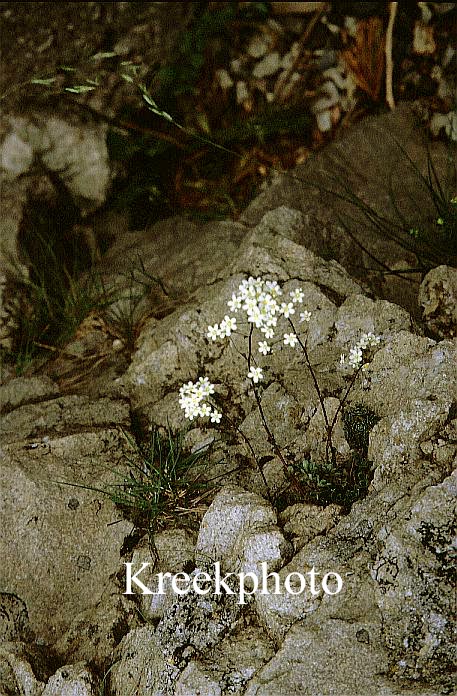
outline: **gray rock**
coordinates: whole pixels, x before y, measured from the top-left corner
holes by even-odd
[[[121,640],[129,631],[138,627],[139,621],[137,606],[129,597],[122,595],[126,587],[111,579],[105,583],[100,600],[94,605],[79,613],[72,619],[69,627],[52,648],[60,660],[66,664],[80,662],[85,662],[90,664],[103,674],[110,666],[111,656]]]
[[[96,696],[97,692],[96,690],[97,684],[93,674],[84,662],[71,665],[66,665],[58,670],[48,681],[44,690],[41,696]]]
[[[384,640],[396,658],[398,673],[405,677],[415,679],[419,674],[426,678],[436,677],[450,665],[454,663],[457,656],[452,635],[455,627],[452,615],[455,604],[455,590],[452,568],[457,552],[457,547],[453,527],[456,512],[457,488],[457,471],[440,484],[426,488],[408,507],[408,513],[381,527],[378,533],[379,551],[371,572],[376,584],[376,599],[383,618]]]
[[[106,141],[106,126],[98,124],[75,125],[51,114],[35,114],[33,118],[28,119],[21,116],[9,117],[11,132],[6,139],[6,145],[10,145],[13,137],[26,145],[30,165],[32,161],[31,153],[40,157],[46,168],[60,175],[77,203],[93,209],[101,205],[105,200],[110,180],[110,171]],[[5,140],[2,145],[2,160],[5,159]],[[18,176],[10,167],[7,171],[10,175]],[[23,162],[21,173],[25,173],[25,162]]]
[[[30,657],[24,643],[5,641],[0,643],[0,692],[6,696],[20,694],[26,696],[42,696],[43,691],[45,684],[37,679],[30,664]]]
[[[439,431],[444,424],[449,413],[450,403],[446,406],[422,400],[417,400],[412,402],[408,411],[401,411],[392,416],[384,418],[375,425],[370,435],[370,443],[368,456],[376,468],[373,484],[374,487],[381,487],[387,480],[391,479],[393,473],[398,471],[399,465],[416,460],[420,457],[420,444]]]
[[[196,547],[196,558],[211,563],[218,561],[226,572],[258,572],[262,562],[267,562],[269,570],[275,570],[283,565],[284,559],[290,552],[290,547],[276,525],[276,516],[270,505],[262,497],[235,487],[227,486],[220,491],[206,513],[201,524]]]
[[[32,147],[18,136],[16,132],[12,132],[7,135],[2,144],[0,152],[0,167],[8,173],[13,179],[27,172],[31,166],[33,161],[33,152]]]
[[[151,552],[148,538],[144,538],[141,544],[136,547],[131,560],[133,569],[139,569],[145,562],[151,564],[141,573],[141,581],[154,592],[158,592],[159,588],[158,573],[176,573],[184,571],[190,563],[194,567],[194,557],[195,541],[189,532],[183,529],[171,529],[154,534],[154,547],[155,557]],[[142,615],[149,621],[160,619],[173,602],[175,598],[170,578],[164,578],[164,594],[145,595],[141,593],[138,599]]]
[[[420,285],[418,300],[423,312],[423,316],[429,329],[441,337],[453,337],[457,335],[457,269],[446,266],[439,266],[429,271]]]
[[[107,578],[118,569],[120,551],[124,538],[130,532],[130,525],[122,520],[111,502],[99,492],[83,488],[90,485],[100,490],[116,480],[112,466],[128,449],[124,436],[116,430],[101,429],[97,432],[87,432],[59,438],[53,437],[35,447],[25,442],[5,445],[0,465],[0,508],[3,512],[0,533],[0,557],[9,561],[0,568],[0,585],[4,591],[18,595],[27,605],[31,628],[41,642],[53,643],[63,634],[76,614],[96,604],[103,592]],[[74,487],[61,482],[84,486]]]
[[[429,339],[418,337],[402,331],[388,339],[385,345],[381,343],[370,364],[366,374],[368,390],[358,383],[351,395],[352,400],[361,400],[380,416],[389,416],[402,410],[406,412],[415,401],[430,401],[446,407],[457,395],[457,341],[443,341],[437,344]],[[404,389],[407,383],[409,389]]]
[[[280,515],[280,520],[285,532],[288,536],[292,536],[295,550],[302,548],[307,542],[312,540],[315,536],[328,533],[335,526],[341,514],[341,507],[334,504],[329,505],[324,508],[320,506],[300,503],[287,507]]]
[[[228,632],[234,629],[240,614],[239,598],[236,593],[237,589],[234,584],[233,589],[234,595],[221,591],[221,594],[212,593],[201,595],[192,592],[175,598],[173,604],[169,607],[159,623],[155,634],[158,642],[168,663],[177,666],[176,676],[196,654],[205,652],[217,645]],[[207,563],[194,571],[192,577],[204,570],[213,578],[215,572],[214,565]]]
[[[218,683],[207,676],[196,663],[191,661],[182,673],[176,685],[174,692],[175,696],[193,696],[196,694],[203,696],[221,696],[222,691]]]
[[[11,379],[0,386],[0,409],[7,411],[14,409],[26,403],[45,399],[57,396],[59,392],[58,386],[48,377],[44,376],[36,376],[32,377],[19,377]]]
[[[244,688],[249,681],[275,654],[274,644],[262,630],[259,626],[251,626],[245,628],[241,627],[228,635],[211,651],[206,654],[204,663],[196,661],[193,662],[197,674],[201,672],[216,683],[222,689],[222,693],[235,694],[244,693]]]
[[[0,643],[25,640],[30,637],[29,617],[26,604],[22,599],[13,594],[5,592],[0,592]]]
[[[247,52],[250,57],[257,59],[263,57],[269,49],[269,42],[267,37],[257,34],[251,39],[247,48]]]
[[[171,687],[179,671],[173,665],[165,662],[160,646],[157,642],[152,628],[146,626],[132,631],[121,641],[115,653],[113,666],[108,677],[110,693],[114,696],[123,696],[136,693],[145,696],[163,696],[171,693]]]
[[[45,402],[23,405],[3,416],[0,426],[0,434],[2,442],[6,443],[34,437],[38,442],[51,433],[64,433],[75,429],[86,430],[96,427],[106,427],[113,424],[125,427],[129,425],[129,407],[127,402],[106,398],[94,401],[85,396],[73,395],[58,398]],[[35,446],[43,446],[40,442]]]
[[[260,61],[256,64],[253,70],[253,75],[256,79],[260,79],[274,75],[280,69],[281,65],[281,59],[279,53],[273,52],[268,54]]]
[[[335,327],[337,331],[336,342],[345,347],[354,345],[363,333],[372,332],[389,340],[396,333],[402,330],[409,330],[411,326],[411,317],[404,309],[387,301],[379,300],[374,301],[365,296],[359,294],[350,296],[338,309]]]
[[[384,675],[388,666],[385,652],[380,644],[377,626],[358,622],[349,624],[339,620],[332,619],[321,625],[311,622],[300,622],[290,630],[277,654],[249,684],[245,692],[245,696],[300,696],[355,694],[392,696],[405,693],[412,694],[416,692],[395,687]],[[420,690],[420,694],[431,696],[433,692],[428,690]]]

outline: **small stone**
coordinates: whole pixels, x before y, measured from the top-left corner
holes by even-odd
[[[281,61],[280,56],[278,52],[274,52],[267,55],[263,60],[256,64],[254,68],[252,73],[255,78],[260,79],[274,75],[281,67]]]
[[[233,81],[231,77],[228,72],[224,69],[216,70],[216,77],[222,89],[225,91],[229,89],[233,86]]]
[[[427,441],[420,444],[420,448],[424,455],[431,455],[433,452],[434,446],[433,448],[433,444],[431,441]]]
[[[316,117],[317,125],[318,129],[322,132],[326,132],[330,131],[332,127],[331,112],[328,110],[316,113]]]
[[[424,2],[418,2],[418,6],[420,9],[422,17],[422,21],[424,24],[428,24],[433,15],[429,7],[428,8],[428,3]]]
[[[248,55],[256,59],[263,57],[267,52],[269,48],[269,43],[265,37],[259,35],[255,35],[251,40],[247,49]]]
[[[414,29],[413,49],[415,54],[422,55],[432,55],[436,49],[436,45],[433,34],[433,27],[425,24],[420,21],[416,21]]]
[[[238,81],[236,84],[236,93],[237,103],[240,105],[249,100],[250,96],[246,83],[243,81]]]
[[[114,339],[112,345],[113,350],[116,352],[120,352],[123,348],[124,347],[124,343],[119,339]]]
[[[443,127],[447,136],[453,141],[457,141],[457,109],[446,114],[438,113],[433,114],[430,124],[430,129],[433,135],[437,136]]]
[[[234,73],[239,74],[241,71],[243,64],[243,62],[241,58],[237,58],[239,59],[232,60],[230,64],[231,71]]]
[[[43,692],[42,696],[66,696],[72,694],[80,696],[95,696],[95,681],[93,676],[83,661],[73,665],[66,665],[58,670],[49,680]]]

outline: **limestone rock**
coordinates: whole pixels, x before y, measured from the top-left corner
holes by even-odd
[[[62,667],[49,679],[41,696],[74,696],[78,693],[78,696],[96,696],[97,692],[96,690],[97,684],[93,674],[85,663],[81,662],[73,665],[66,665]]]
[[[41,681],[37,679],[30,664],[30,657],[25,647],[25,645],[19,642],[10,642],[6,641],[0,643],[0,692],[6,696],[12,696],[18,694],[29,696],[42,696],[43,691],[45,684]]]
[[[202,671],[208,677],[216,682],[222,690],[222,693],[243,693],[245,686],[254,675],[274,656],[275,652],[273,641],[262,630],[260,626],[254,625],[244,628],[239,628],[229,634],[211,651],[205,657],[204,663],[194,662],[196,672]]]
[[[247,225],[257,225],[268,210],[283,206],[299,210],[303,215],[300,244],[322,257],[335,259],[344,266],[352,277],[371,289],[375,296],[399,304],[419,319],[417,304],[417,284],[421,282],[420,276],[409,273],[403,278],[390,275],[380,275],[381,266],[375,263],[374,257],[392,269],[417,268],[417,260],[413,254],[378,230],[375,224],[367,219],[359,208],[347,201],[346,196],[354,194],[371,207],[381,216],[398,224],[400,220],[395,210],[395,204],[406,219],[414,220],[421,227],[427,228],[431,219],[437,218],[433,199],[424,186],[420,173],[427,175],[427,149],[423,144],[418,120],[411,105],[402,103],[392,112],[380,117],[368,118],[351,129],[344,138],[330,145],[295,169],[292,174],[286,172],[268,188],[252,201],[239,219]],[[443,185],[452,191],[452,167],[448,167],[448,153],[445,144],[435,142],[429,149],[433,164],[438,172],[443,172]],[[402,183],[402,187],[396,187],[393,198],[388,186],[379,183],[388,181],[392,174]],[[350,232],[368,252],[362,251],[341,225],[340,220],[348,222]],[[405,232],[405,242],[410,249],[410,240]]]
[[[195,545],[193,536],[185,529],[170,529],[154,534],[154,549],[156,557],[152,555],[147,537],[136,547],[131,560],[134,571],[139,570],[144,562],[149,563],[149,567],[145,568],[141,575],[141,581],[154,592],[158,592],[159,588],[158,573],[169,573],[173,574],[187,570],[189,565],[194,566],[194,551]],[[173,602],[175,598],[169,577],[165,577],[163,587],[165,594],[144,595],[140,594],[138,600],[142,615],[150,621],[160,619]]]
[[[170,664],[166,663],[162,655],[162,651],[155,638],[153,629],[147,626],[132,631],[120,642],[115,654],[115,661],[108,677],[110,692],[113,696],[122,696],[126,694],[137,693],[146,696],[159,696],[159,694],[170,694],[170,688],[177,675],[177,669]]]
[[[130,631],[138,627],[139,619],[136,605],[127,597],[122,594],[126,587],[111,579],[105,585],[100,600],[94,605],[76,615],[72,620],[68,629],[54,645],[53,649],[60,659],[66,663],[87,662],[103,673],[109,668],[111,656],[123,637]]]
[[[90,429],[92,427],[99,427],[108,426],[113,423],[126,427],[129,422],[129,411],[128,404],[124,401],[106,398],[94,401],[85,396],[71,395],[44,402],[23,405],[3,416],[0,426],[0,436],[4,443],[30,438],[40,439],[50,433],[61,433],[76,428]]]
[[[225,635],[234,628],[239,617],[241,610],[237,594],[213,593],[201,595],[190,591],[188,594],[175,597],[173,604],[167,610],[157,627],[155,636],[167,661],[182,670],[196,653],[204,653],[220,642]],[[214,576],[214,567],[209,563],[193,571],[191,577],[203,570],[207,571],[210,576]]]
[[[58,387],[49,377],[43,376],[35,376],[31,377],[18,377],[9,380],[0,386],[0,409],[3,411],[8,411],[16,408],[24,404],[57,396],[59,392]]]
[[[275,74],[280,69],[281,65],[281,61],[279,53],[273,52],[268,54],[260,61],[256,64],[253,70],[253,76],[258,79],[261,79]]]
[[[196,547],[196,558],[206,560],[219,561],[226,572],[259,572],[261,562],[267,562],[269,571],[281,567],[291,548],[275,525],[277,517],[270,505],[259,496],[235,487],[228,486],[222,489],[218,494],[202,520]]]
[[[28,613],[26,604],[22,599],[14,594],[6,592],[0,592],[0,643],[26,640],[31,638]]]
[[[416,679],[419,674],[427,678],[436,676],[449,665],[455,664],[456,652],[452,634],[454,628],[452,614],[455,607],[455,589],[452,568],[457,552],[453,529],[456,511],[457,487],[457,472],[439,484],[428,487],[410,504],[407,515],[401,516],[379,529],[378,535],[379,551],[371,573],[376,582],[376,598],[383,617],[384,640],[397,659],[397,669],[403,677]]]
[[[0,584],[4,591],[18,595],[26,605],[32,630],[41,641],[52,644],[67,628],[74,615],[96,603],[104,590],[107,577],[118,570],[120,549],[131,525],[123,521],[108,498],[97,491],[63,484],[63,482],[100,489],[113,481],[112,466],[126,446],[124,437],[116,429],[97,431],[51,438],[34,446],[26,442],[19,442],[4,446],[0,466],[0,508],[2,512],[2,524],[0,530],[0,557],[9,561],[0,568]]]
[[[340,506],[332,504],[323,508],[317,505],[299,503],[288,507],[280,515],[280,521],[284,527],[284,531],[288,536],[292,536],[294,544],[295,550],[302,548],[308,541],[312,540],[315,536],[329,532],[331,528],[335,526],[341,514],[341,510]]]
[[[429,271],[420,285],[418,300],[423,312],[423,316],[429,328],[440,337],[453,337],[457,335],[457,269],[446,266],[439,266]]]
[[[285,693],[289,696],[315,696],[315,694],[360,694],[376,696],[380,693],[393,696],[396,692],[382,689],[384,679],[381,674],[386,671],[387,665],[386,656],[373,632],[373,626],[359,623],[348,624],[338,620],[331,620],[321,626],[312,622],[299,622],[290,630],[276,655],[249,684],[245,692],[246,696],[274,696]]]
[[[450,403],[447,407],[422,400],[417,400],[412,402],[408,411],[400,411],[392,416],[384,418],[375,425],[370,435],[370,444],[368,456],[376,468],[373,486],[379,487],[397,471],[402,462],[412,461],[420,458],[420,443],[428,439],[444,425],[449,411]]]
[[[201,696],[222,696],[222,691],[218,683],[209,678],[199,667],[195,662],[190,662],[182,673],[175,687],[175,696],[194,696],[194,694],[201,694]]]
[[[13,178],[28,171],[34,156],[39,156],[46,168],[59,174],[75,199],[79,204],[97,207],[104,202],[107,192],[110,179],[110,171],[106,141],[106,127],[99,124],[75,125],[53,115],[36,114],[30,119],[20,116],[12,116],[8,118],[11,130],[3,142],[0,155],[4,170]]]

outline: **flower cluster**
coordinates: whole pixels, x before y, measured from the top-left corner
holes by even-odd
[[[288,319],[295,314],[297,305],[303,303],[304,293],[300,287],[290,292],[288,298],[283,298],[283,293],[277,281],[250,277],[240,283],[238,293],[234,293],[227,304],[232,313],[244,312],[246,321],[261,332],[263,339],[258,341],[258,351],[263,357],[271,353],[272,347],[268,341],[274,338],[278,325],[278,321],[281,317]],[[185,413],[185,417],[192,421],[195,417],[209,417],[213,423],[219,423],[222,417],[221,413],[211,407],[207,400],[214,392],[214,387],[206,377],[200,377],[196,383],[189,382],[181,387],[179,393],[179,403]],[[226,315],[220,323],[208,326],[206,336],[208,340],[215,341],[229,337],[238,330],[237,317]],[[249,364],[247,376],[255,385],[264,379],[263,368],[256,365],[254,359]],[[298,336],[293,332],[282,334],[282,341],[285,346],[295,347],[299,342]],[[306,310],[300,313],[300,323],[310,321],[311,313]]]
[[[289,293],[290,299],[286,301],[280,301],[283,293],[277,281],[263,280],[260,277],[256,278],[250,277],[240,283],[237,294],[233,294],[227,305],[234,314],[241,310],[246,313],[247,322],[251,324],[263,334],[264,340],[258,341],[258,351],[264,356],[271,352],[271,346],[267,341],[274,338],[279,317],[289,318],[295,314],[296,305],[304,301],[304,293],[302,289],[297,288]],[[208,327],[207,338],[213,341],[229,336],[237,329],[237,318],[226,315],[222,322]],[[283,342],[285,346],[295,347],[299,341],[295,333],[283,333]],[[247,376],[255,383],[263,378],[262,368],[251,368]],[[300,322],[309,322],[312,314],[308,311],[303,311],[300,315]]]
[[[210,417],[211,423],[219,423],[223,415],[216,410],[211,408],[210,404],[204,400],[214,393],[214,385],[212,385],[207,377],[200,377],[196,383],[190,381],[181,387],[179,391],[180,397],[179,402],[181,407],[185,412],[185,417],[191,420],[196,417]]]
[[[377,336],[372,333],[373,332],[363,333],[359,340],[354,346],[350,348],[349,354],[347,362],[352,369],[366,368],[367,364],[364,360],[367,357],[366,352],[371,348],[378,346],[381,340],[381,336]],[[346,362],[346,354],[341,354],[340,362],[343,366]]]

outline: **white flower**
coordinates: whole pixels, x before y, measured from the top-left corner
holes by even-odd
[[[266,355],[270,352],[271,352],[271,348],[266,341],[259,341],[258,344],[259,348],[258,349],[261,354]]]
[[[203,396],[208,396],[212,394],[214,394],[214,385],[212,385],[207,377],[200,377],[198,381],[198,385],[201,392]]]
[[[285,318],[289,318],[289,316],[295,313],[295,309],[293,303],[292,302],[288,303],[282,303],[279,312],[284,315]]]
[[[248,314],[258,309],[257,305],[257,301],[255,297],[251,297],[247,296],[244,303],[241,308],[248,313]]]
[[[309,311],[305,310],[305,311],[300,313],[300,323],[305,322],[309,322],[311,318],[311,314]]]
[[[209,340],[215,341],[219,338],[222,337],[221,331],[218,324],[213,325],[215,326],[208,326],[208,330],[206,335]]]
[[[261,329],[262,333],[266,336],[264,337],[271,340],[274,336],[274,329],[269,326],[262,326]]]
[[[363,356],[362,349],[357,345],[350,349],[348,361],[352,368],[358,368],[362,364]]]
[[[302,302],[304,297],[304,293],[302,289],[298,288],[290,292],[290,296],[292,299],[293,304],[297,303],[301,303]]]
[[[257,307],[254,311],[248,314],[248,320],[250,323],[254,323],[254,324],[257,328],[261,328],[263,324],[263,318],[261,312],[260,312]]]
[[[378,346],[381,341],[381,336],[377,336],[375,335],[371,332],[367,333],[367,337],[369,341],[369,345],[373,347]]]
[[[192,420],[196,417],[206,417],[211,415],[212,411],[210,405],[202,401],[209,395],[214,393],[214,385],[210,383],[208,377],[200,377],[196,384],[190,381],[182,386],[179,390],[180,397],[179,403],[184,412],[187,419]]]
[[[222,336],[227,336],[227,337],[231,335],[232,331],[236,331],[237,327],[236,318],[225,315],[224,320],[222,320],[220,328],[220,332]]]
[[[252,367],[249,371],[247,376],[255,383],[257,383],[261,380],[263,379],[263,373],[262,368],[258,367]]]
[[[222,416],[222,414],[221,413],[217,411],[213,411],[210,416],[210,419],[211,423],[220,423]]]
[[[211,413],[211,409],[209,405],[205,403],[201,405],[199,409],[199,415],[202,417],[206,417],[210,415]]]
[[[287,333],[285,334],[284,335],[284,344],[293,347],[298,344],[298,339],[295,333]]]
[[[227,305],[228,305],[229,309],[234,312],[237,312],[237,310],[241,309],[242,303],[241,297],[238,296],[234,294],[232,294],[232,299],[228,301]]]
[[[276,281],[270,281],[266,280],[264,284],[265,288],[266,291],[271,294],[272,297],[275,298],[283,294],[282,293],[282,292],[279,285]]]
[[[346,357],[344,353],[343,352],[340,356],[340,364],[343,365],[345,364]]]
[[[356,345],[363,350],[367,348],[369,344],[369,339],[368,334],[363,334]]]

